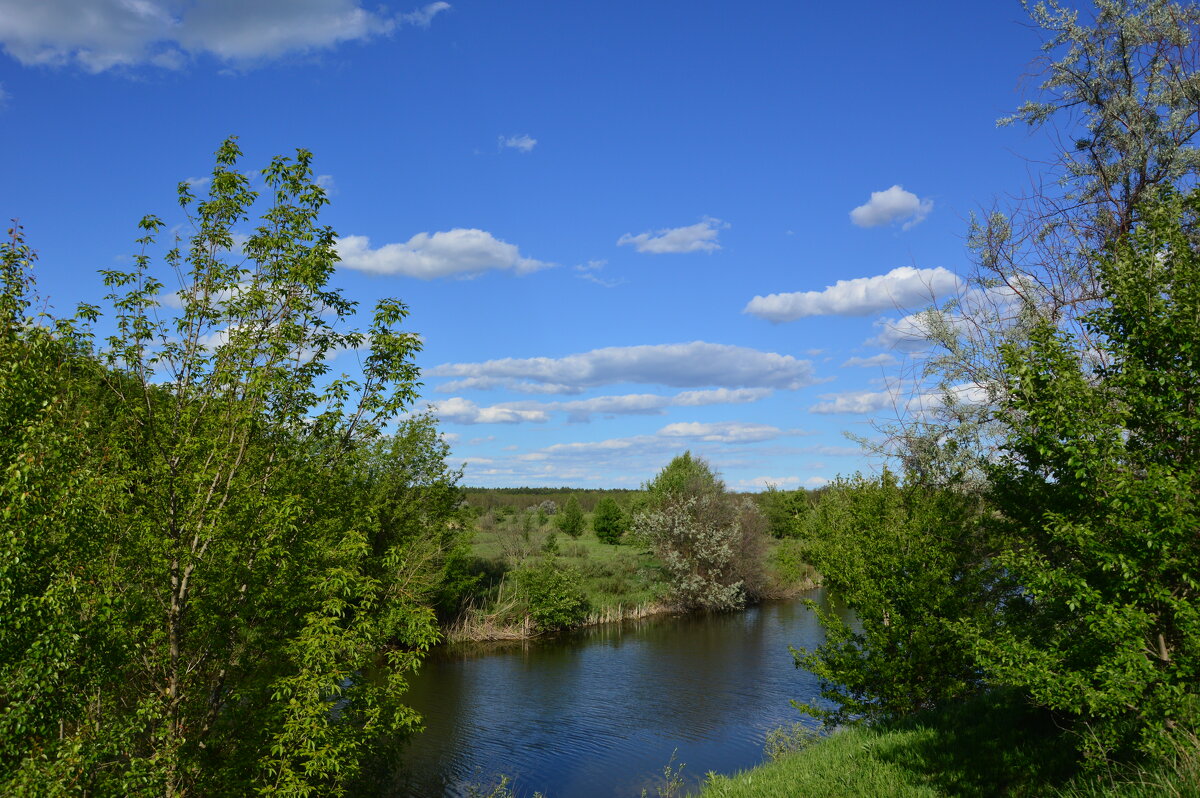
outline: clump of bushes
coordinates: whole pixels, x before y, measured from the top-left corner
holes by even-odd
[[[563,565],[552,558],[543,558],[536,564],[516,572],[515,579],[526,605],[526,611],[533,620],[539,631],[555,631],[580,625],[586,620],[591,609],[590,603],[580,587],[580,576],[576,569]]]

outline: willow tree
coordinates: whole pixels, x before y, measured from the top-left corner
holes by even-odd
[[[1025,124],[1033,130],[1047,130],[1058,151],[1036,176],[1026,196],[985,211],[970,227],[968,238],[974,261],[958,293],[940,306],[911,314],[898,327],[919,352],[909,364],[909,377],[917,394],[941,393],[943,403],[927,403],[887,431],[908,468],[962,483],[964,472],[982,481],[982,465],[993,453],[1006,432],[995,413],[1007,400],[1001,352],[1005,344],[1021,342],[1036,326],[1047,323],[1070,335],[1080,362],[1104,355],[1084,317],[1106,302],[1096,269],[1097,255],[1130,230],[1138,204],[1153,200],[1162,189],[1191,187],[1200,173],[1200,7],[1163,0],[1098,0],[1084,12],[1056,2],[1026,3],[1034,25],[1044,33],[1043,57],[1034,67],[1044,78],[1033,95],[999,125]]]
[[[99,307],[82,306],[77,321],[40,328],[25,313],[28,252],[11,243],[5,253],[6,367],[34,369],[47,406],[21,404],[12,380],[0,382],[6,424],[57,443],[31,460],[32,442],[8,452],[2,523],[16,554],[35,558],[38,578],[23,578],[19,595],[0,592],[1,628],[24,606],[45,606],[45,613],[24,618],[22,635],[4,635],[2,672],[44,676],[0,683],[0,790],[10,794],[168,795],[257,792],[281,795],[340,794],[376,734],[415,727],[416,716],[399,702],[406,672],[437,636],[431,602],[456,499],[397,510],[423,483],[454,484],[435,435],[410,431],[386,445],[388,426],[416,398],[418,337],[400,328],[408,309],[390,298],[377,304],[367,330],[348,329],[356,306],[326,285],[337,264],[334,231],[318,222],[327,198],[313,177],[309,152],[274,159],[262,173],[262,197],[239,166],[240,151],[232,138],[219,148],[208,194],[198,200],[185,183],[178,187],[186,234],[167,245],[164,275],[153,257],[164,222],[146,216],[132,270],[103,272],[113,314],[102,321]],[[340,352],[358,353],[361,374],[333,375],[329,361]],[[104,323],[111,333],[94,355],[88,323]],[[384,654],[386,678],[366,678]],[[246,237],[239,237],[258,207],[262,214]],[[23,510],[32,501],[56,511]]]

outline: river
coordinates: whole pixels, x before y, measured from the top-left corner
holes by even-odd
[[[685,763],[684,774],[692,785],[708,771],[729,773],[761,763],[764,738],[770,728],[802,720],[789,699],[812,700],[818,691],[813,675],[795,668],[787,646],[813,647],[824,638],[817,620],[801,601],[768,603],[735,614],[654,618],[593,628],[544,640],[440,649],[433,653],[413,680],[407,702],[423,714],[426,729],[408,744],[386,793],[390,798],[461,796],[494,783],[500,773],[513,779],[518,797],[541,791],[549,798],[628,798],[661,782],[664,765]],[[825,594],[819,589],[806,596],[824,604]]]

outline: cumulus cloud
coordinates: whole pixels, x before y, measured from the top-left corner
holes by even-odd
[[[638,252],[654,254],[699,252],[698,251],[710,252],[719,249],[718,236],[720,228],[729,227],[718,219],[705,216],[702,221],[696,224],[684,227],[663,229],[653,232],[646,232],[636,235],[626,233],[619,238],[616,245],[633,245]]]
[[[884,353],[865,358],[856,356],[851,357],[841,364],[841,367],[887,367],[896,365],[898,361],[895,356],[889,353]]]
[[[604,348],[558,358],[508,358],[476,363],[454,363],[437,366],[426,373],[435,376],[492,380],[498,385],[523,381],[578,389],[618,383],[654,384],[678,387],[768,388],[793,390],[817,383],[811,361],[743,347],[694,341],[689,343]]]
[[[669,424],[658,431],[659,436],[671,438],[684,438],[702,441],[726,443],[740,443],[773,440],[789,433],[779,428],[765,424],[732,421],[712,423],[686,422]]]
[[[929,199],[922,199],[897,184],[883,191],[872,192],[868,202],[853,209],[850,213],[851,222],[860,227],[876,227],[903,221],[902,229],[907,230],[923,221],[933,209],[933,201]]]
[[[502,423],[511,424],[525,422],[541,423],[549,420],[549,414],[540,410],[527,410],[501,406],[481,407],[466,399],[455,397],[440,401],[430,406],[430,409],[441,421],[469,425],[473,424]]]
[[[205,53],[227,62],[242,64],[264,59],[334,47],[340,43],[389,34],[402,24],[427,25],[437,13],[450,7],[443,1],[397,17],[363,8],[357,0],[194,0],[36,0],[0,0],[0,42],[8,54],[25,65],[78,65],[92,73],[147,64],[170,69],[181,68],[192,58]]]
[[[742,404],[757,401],[771,394],[771,389],[722,389],[683,392],[677,395],[635,394],[604,396],[587,399],[562,402],[519,401],[502,403],[482,408],[464,399],[458,398],[436,403],[444,420],[460,423],[518,423],[524,421],[541,422],[548,419],[551,412],[565,413],[571,422],[590,422],[595,415],[662,415],[669,407],[693,407],[722,404]]]
[[[861,391],[821,395],[823,401],[809,408],[810,412],[821,414],[870,414],[887,408],[902,414],[923,414],[949,404],[978,404],[987,400],[987,389],[975,383],[964,383],[952,386],[946,391],[935,391],[903,393],[903,385],[897,383],[882,391]]]
[[[942,267],[920,269],[906,266],[893,269],[888,274],[839,281],[821,291],[772,294],[754,297],[745,307],[743,312],[775,322],[793,321],[800,318],[824,315],[861,316],[901,307],[930,303],[938,297],[958,290],[961,282],[955,274]]]
[[[455,275],[460,276],[476,275],[488,270],[509,270],[522,275],[554,265],[522,256],[516,246],[496,238],[484,230],[456,228],[448,231],[416,234],[406,242],[388,244],[372,249],[368,237],[351,235],[339,239],[337,246],[342,265],[354,269],[377,274],[402,275],[426,280]]]
[[[537,139],[533,138],[527,134],[523,134],[518,136],[499,136],[499,147],[504,148],[515,149],[525,153],[529,152],[538,144]]]
[[[896,405],[898,398],[892,391],[858,391],[833,394],[825,394],[820,397],[822,401],[810,407],[808,411],[819,414],[869,414]]]
[[[931,316],[927,310],[916,313],[907,315],[898,319],[883,318],[876,321],[875,326],[880,332],[863,342],[865,345],[907,352],[922,352],[931,346],[930,331]]]

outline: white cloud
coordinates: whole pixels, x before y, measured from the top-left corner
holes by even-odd
[[[398,274],[427,280],[454,275],[475,275],[487,270],[511,270],[518,274],[525,274],[548,267],[552,264],[521,256],[517,246],[507,243],[482,230],[457,228],[448,231],[416,234],[405,243],[394,243],[371,249],[369,237],[351,235],[339,239],[337,245],[343,266],[376,274]]]
[[[657,431],[659,436],[671,438],[684,438],[702,441],[726,443],[740,443],[773,440],[789,433],[777,427],[763,424],[733,421],[712,423],[684,422],[670,424]]]
[[[0,41],[7,53],[24,65],[78,65],[91,73],[146,64],[176,70],[203,53],[236,64],[333,47],[341,43],[389,34],[400,24],[428,25],[433,16],[449,7],[445,2],[433,3],[418,11],[395,18],[380,11],[367,11],[355,0],[194,0],[4,0],[0,0]]]
[[[923,414],[943,406],[948,402],[952,404],[977,404],[987,400],[987,390],[976,383],[964,383],[952,386],[946,392],[932,391],[905,394],[903,385],[898,382],[883,391],[861,391],[821,395],[823,401],[809,408],[810,412],[821,414],[870,414],[887,408],[898,414]]]
[[[958,290],[961,282],[955,274],[942,267],[920,269],[906,266],[896,268],[883,275],[839,281],[821,291],[785,293],[754,297],[742,311],[775,322],[792,321],[804,317],[826,315],[861,316],[892,309],[930,303],[938,297]]]
[[[424,28],[428,28],[436,15],[451,8],[450,3],[439,0],[439,2],[430,3],[415,11],[399,15],[399,19],[405,23]]]
[[[3,84],[0,84],[0,111],[6,108],[9,100],[11,99],[11,94],[5,90]]]
[[[865,358],[856,356],[851,357],[841,364],[841,367],[887,367],[896,365],[899,361],[891,353],[884,353]]]
[[[865,345],[907,352],[919,352],[927,349],[931,346],[930,336],[929,315],[925,310],[917,313],[907,315],[898,319],[886,318],[879,319],[874,324],[880,333],[864,341]]]
[[[507,407],[495,406],[481,408],[473,402],[458,397],[440,401],[429,408],[441,421],[462,424],[507,423],[533,422],[540,423],[550,420],[547,412],[536,410],[524,410]]]
[[[524,394],[577,394],[583,392],[583,388],[564,384],[523,382],[489,377],[469,377],[464,379],[456,380],[440,384],[435,390],[440,393],[454,393],[471,390],[490,390],[498,387]]]
[[[537,144],[537,139],[533,138],[527,134],[523,134],[518,136],[499,136],[499,144],[501,148],[505,148],[516,149],[524,153],[530,152]]]
[[[907,230],[923,221],[932,210],[934,202],[930,199],[922,199],[898,185],[894,185],[883,191],[872,192],[868,202],[853,209],[850,213],[851,222],[860,227],[872,227],[881,226],[904,220],[903,229]]]
[[[525,381],[574,389],[621,383],[655,384],[676,387],[768,388],[794,390],[816,383],[811,362],[784,355],[735,346],[696,341],[688,343],[603,348],[559,358],[508,358],[476,363],[443,364],[428,371],[429,375],[492,380],[497,384]]]
[[[771,394],[773,390],[758,388],[736,389],[720,389],[684,392],[676,395],[638,394],[604,396],[565,402],[548,402],[522,401],[501,403],[482,408],[464,399],[458,398],[435,403],[444,420],[460,423],[517,423],[523,421],[544,422],[552,412],[566,413],[570,422],[591,422],[593,415],[661,415],[669,407],[692,407],[722,404],[743,404],[760,400]]]
[[[894,407],[898,404],[899,400],[896,394],[890,391],[859,391],[833,394],[825,394],[820,397],[823,401],[810,407],[808,411],[819,414],[869,414],[890,407]]]
[[[662,229],[653,233],[645,232],[637,235],[625,234],[618,239],[617,245],[634,245],[638,252],[655,254],[674,253],[684,253],[701,251],[710,252],[721,248],[717,240],[720,229],[729,225],[711,217],[705,217],[701,222],[686,227]]]
[[[606,280],[598,276],[598,272],[602,270],[607,264],[607,260],[589,260],[586,264],[576,265],[573,269],[578,272],[577,277],[594,283],[606,288],[613,288],[626,282],[623,278],[614,280]]]

